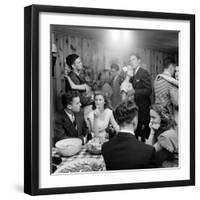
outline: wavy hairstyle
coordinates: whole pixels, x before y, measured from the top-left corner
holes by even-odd
[[[151,104],[150,109],[155,111],[160,117],[161,118],[160,127],[156,132],[156,136],[158,137],[161,133],[172,128],[173,129],[175,129],[176,125],[177,125],[173,118],[172,119],[172,114],[171,116],[170,112],[167,107],[162,104],[157,103],[152,105]]]
[[[96,108],[95,101],[95,97],[99,95],[103,96],[105,102],[104,107],[105,110],[107,108],[112,109],[112,105],[111,107],[110,102],[105,94],[101,91],[95,91],[94,93],[94,97],[92,109],[95,110]]]
[[[128,100],[123,102],[119,105],[118,106],[114,112],[114,116],[117,122],[120,126],[123,126],[125,124],[130,124],[135,117],[138,116],[138,108],[134,101]]]
[[[63,94],[62,94],[61,98],[63,107],[65,108],[66,106],[72,104],[74,98],[79,97],[80,97],[80,93],[77,91],[69,91],[67,92]]]

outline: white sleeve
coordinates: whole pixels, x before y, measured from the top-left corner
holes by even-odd
[[[120,87],[120,92],[125,91],[123,92],[127,92],[127,86],[126,82],[122,82],[121,86]]]
[[[94,130],[93,129],[94,119],[94,112],[93,111],[89,113],[87,117],[87,119],[90,131]]]

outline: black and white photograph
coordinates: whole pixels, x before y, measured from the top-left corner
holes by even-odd
[[[25,192],[34,195],[118,190],[193,185],[195,176],[194,113],[195,104],[194,99],[194,15],[183,14],[147,12],[120,10],[50,6],[33,5],[25,9],[25,50],[25,73],[25,118],[27,122],[24,130],[33,134],[25,134]]]
[[[179,106],[179,73],[178,52],[179,48],[178,41],[179,31],[161,30],[115,29],[99,27],[82,27],[62,25],[51,25],[51,53],[52,57],[51,66],[51,125],[51,145],[52,153],[51,166],[52,174],[82,173],[89,172],[100,172],[109,170],[125,170],[167,168],[179,167],[179,139],[178,132],[179,122],[178,118]]]

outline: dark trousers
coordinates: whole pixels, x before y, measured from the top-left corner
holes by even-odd
[[[149,124],[149,120],[147,121],[142,121],[144,122],[138,121],[138,125],[136,130],[135,133],[137,140],[140,135],[142,142],[145,142],[146,139],[148,139],[150,132]]]

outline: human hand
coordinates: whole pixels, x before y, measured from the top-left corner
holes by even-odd
[[[86,93],[89,93],[91,91],[91,87],[86,84],[85,83],[85,87]]]
[[[95,118],[99,117],[100,113],[100,112],[98,108],[97,107],[94,111],[94,116]]]
[[[159,123],[151,123],[150,121],[149,125],[150,129],[157,130],[159,129],[160,125]]]
[[[132,86],[131,91],[134,95],[135,94],[135,90]]]

